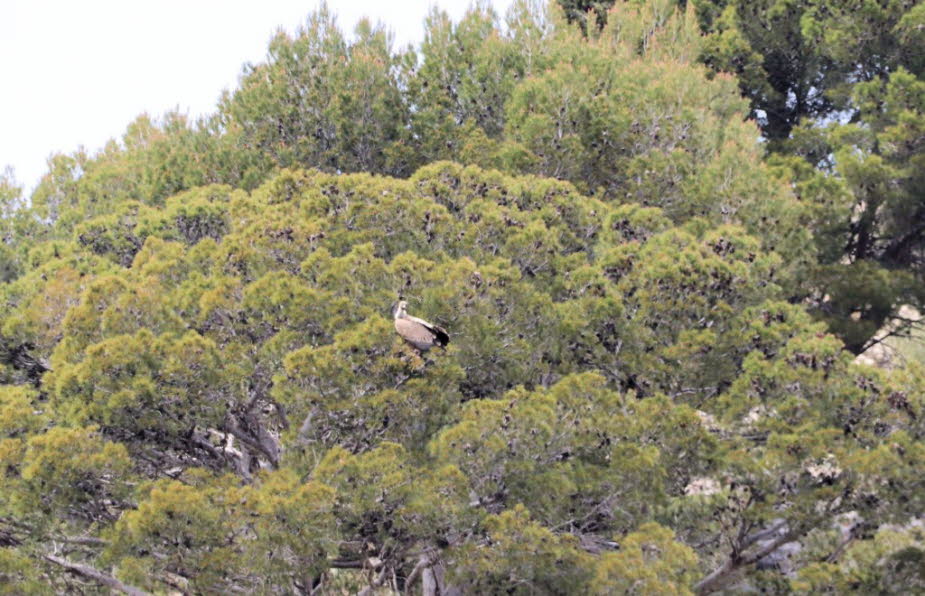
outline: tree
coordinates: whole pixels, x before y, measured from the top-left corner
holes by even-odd
[[[767,137],[775,141],[786,140],[794,127],[807,118],[824,119],[840,111],[857,109],[850,100],[852,84],[886,78],[899,67],[912,68],[921,75],[922,59],[905,42],[916,35],[913,31],[921,11],[906,3],[804,1],[722,2],[701,2],[696,4],[702,28],[710,34],[703,57],[705,63],[717,70],[735,72],[739,77],[744,95],[749,98]]]
[[[255,147],[281,167],[316,167],[331,171],[370,171],[396,175],[408,175],[415,164],[407,136],[409,110],[406,97],[401,94],[399,73],[408,59],[401,54],[392,54],[390,37],[381,25],[374,27],[366,20],[357,26],[354,40],[347,42],[326,5],[309,17],[305,25],[291,37],[280,30],[269,46],[268,63],[245,68],[240,89],[224,97],[220,109],[224,119],[241,130],[243,144]]]
[[[920,134],[923,63],[920,53],[912,50],[921,39],[922,9],[913,2],[724,2],[696,3],[701,26],[708,33],[701,60],[716,71],[736,72],[744,96],[748,98],[778,163],[785,163],[787,154],[802,157],[816,169],[809,171],[793,161],[787,166],[803,198],[816,213],[812,225],[820,251],[820,268],[812,272],[805,296],[814,303],[816,315],[843,338],[851,352],[860,353],[875,343],[874,335],[886,326],[907,334],[910,322],[897,317],[903,303],[921,307],[921,181],[918,175],[922,152]]]
[[[601,1],[587,0],[559,0],[559,4],[562,8],[569,23],[577,23],[584,35],[594,34],[595,30],[599,30],[603,29],[607,22],[610,9],[614,4],[616,0],[605,0]],[[595,26],[589,29],[589,24],[593,24]]]
[[[21,269],[20,260],[21,256],[16,254],[16,249],[12,245],[17,232],[17,226],[22,218],[21,212],[23,207],[22,188],[17,185],[12,168],[7,167],[0,176],[0,220],[2,235],[2,241],[0,241],[0,282],[4,283],[15,279],[20,273]]]

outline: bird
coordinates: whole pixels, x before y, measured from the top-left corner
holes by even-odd
[[[443,328],[421,319],[407,314],[407,301],[399,300],[393,311],[395,329],[397,334],[423,354],[435,346],[443,348],[449,343],[449,335]]]

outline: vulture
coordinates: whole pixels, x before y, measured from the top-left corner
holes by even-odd
[[[406,314],[407,302],[401,299],[393,310],[395,329],[399,336],[423,353],[435,346],[445,348],[449,341],[449,335],[445,330],[438,326],[418,318]]]

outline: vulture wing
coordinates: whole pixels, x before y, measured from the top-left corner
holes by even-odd
[[[413,317],[401,318],[395,320],[395,328],[400,336],[420,350],[427,350],[436,345],[443,347],[448,343],[449,337],[445,330],[420,319]]]
[[[400,336],[420,350],[426,351],[434,346],[434,335],[428,328],[418,323],[408,319],[400,319],[395,319],[395,329]]]
[[[407,317],[412,321],[423,326],[431,332],[434,338],[433,343],[441,347],[445,347],[449,342],[449,336],[446,330],[438,326],[431,323],[415,317]]]

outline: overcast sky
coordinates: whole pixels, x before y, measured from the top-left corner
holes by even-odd
[[[243,63],[264,61],[268,41],[279,26],[292,33],[319,4],[319,0],[160,0],[152,3],[127,0],[0,0],[0,172],[7,165],[14,167],[16,179],[30,191],[45,171],[47,157],[56,152],[72,152],[81,145],[94,152],[110,138],[118,138],[137,115],[146,112],[156,117],[176,107],[193,117],[213,111],[223,88],[235,88]],[[398,45],[419,42],[423,35],[423,19],[434,3],[459,20],[470,0],[408,0],[401,2],[382,0],[333,0],[328,3],[337,16],[340,27],[349,32],[362,15],[384,22],[394,33]],[[493,0],[502,15],[511,0]]]

